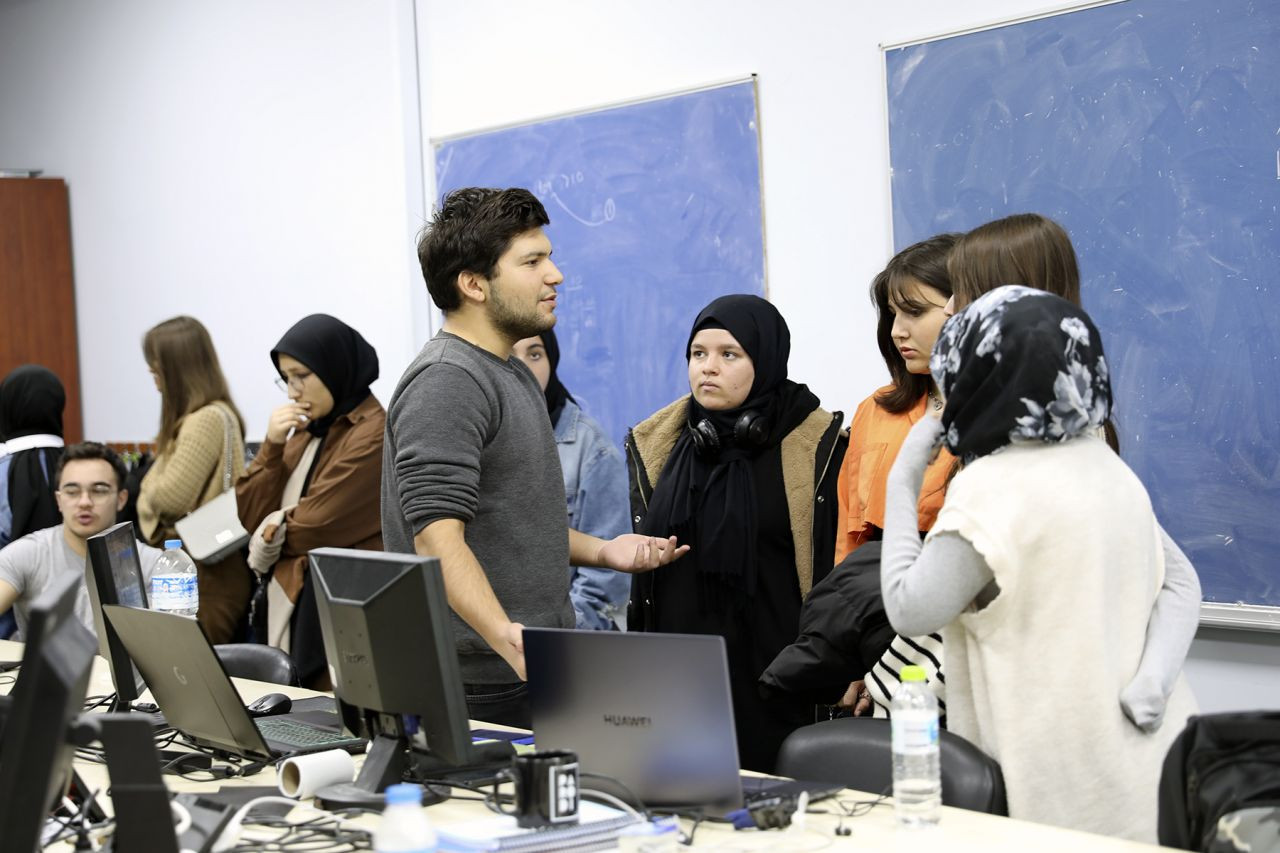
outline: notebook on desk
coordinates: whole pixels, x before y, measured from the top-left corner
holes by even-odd
[[[338,748],[354,752],[363,750],[366,741],[344,734],[335,711],[331,725],[317,724],[315,710],[307,708],[291,714],[253,719],[196,620],[173,614],[113,605],[103,605],[104,614],[121,639],[169,724],[202,746],[254,759],[275,759],[303,753]]]
[[[649,807],[698,808],[720,817],[744,805],[724,640],[720,636],[607,632],[525,628],[524,644],[535,739],[538,749],[568,749],[577,753],[583,771],[617,779]],[[776,786],[796,788],[795,781],[750,778],[750,798],[774,795]],[[836,784],[798,783],[815,800],[841,790]]]

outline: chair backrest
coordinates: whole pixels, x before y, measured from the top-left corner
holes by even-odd
[[[229,676],[298,687],[299,681],[296,669],[290,656],[280,649],[258,643],[234,643],[214,645],[214,650]]]
[[[799,728],[786,738],[779,751],[777,769],[779,774],[799,779],[841,784],[854,789],[875,793],[890,790],[892,783],[892,745],[889,719],[848,716]],[[942,801],[946,805],[999,815],[1007,815],[1007,803],[1002,773],[997,762],[961,736],[944,730],[940,734]]]

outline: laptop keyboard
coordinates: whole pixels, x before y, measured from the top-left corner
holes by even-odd
[[[330,745],[336,747],[343,747],[357,740],[337,731],[325,729],[291,720],[265,718],[254,720],[255,724],[263,737],[269,741],[296,749],[304,749],[312,747]]]

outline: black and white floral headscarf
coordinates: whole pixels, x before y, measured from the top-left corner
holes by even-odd
[[[946,402],[942,417],[947,448],[965,464],[1014,442],[1060,442],[1094,431],[1108,418],[1112,401],[1108,369],[1099,332],[1083,309],[1053,294],[1016,284],[989,291],[943,325],[930,359],[931,373]]]

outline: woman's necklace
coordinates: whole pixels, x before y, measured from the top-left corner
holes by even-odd
[[[935,393],[935,391],[931,390],[927,392],[928,399],[934,412],[940,412],[943,408],[943,402],[940,396]]]

